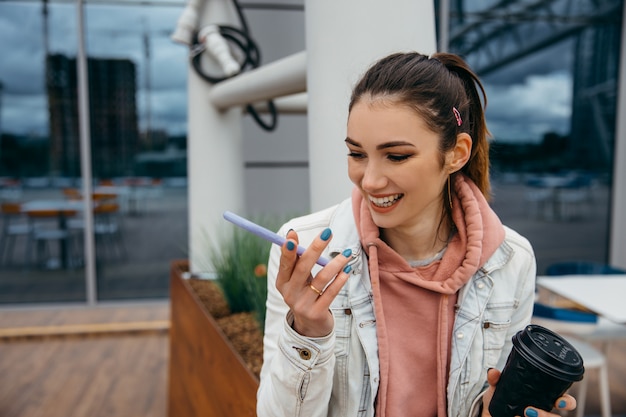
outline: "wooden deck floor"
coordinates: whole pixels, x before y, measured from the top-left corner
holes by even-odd
[[[58,310],[0,311],[0,417],[132,417],[136,416],[165,417],[167,413],[167,381],[169,308],[167,302],[152,305],[104,307],[91,309],[77,308]]]
[[[93,308],[77,308],[0,311],[0,417],[167,417],[167,379],[169,306],[166,302],[141,305],[122,305]],[[613,416],[626,416],[626,340],[611,344],[609,351],[609,367]],[[590,379],[586,415],[600,415],[595,372],[590,372],[585,376]]]

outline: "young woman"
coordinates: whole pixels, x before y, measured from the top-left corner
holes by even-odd
[[[511,337],[531,321],[536,267],[533,251],[527,240],[502,224],[489,205],[489,171],[488,136],[481,99],[485,92],[478,78],[457,55],[448,54],[397,53],[377,61],[356,85],[351,98],[347,126],[348,174],[355,186],[350,198],[334,207],[287,222],[279,231],[289,239],[282,248],[272,248],[268,271],[268,295],[263,364],[258,399],[258,416],[331,416],[444,417],[489,416],[488,403],[512,345]],[[568,410],[575,408],[575,399],[566,394],[554,406]],[[553,414],[529,406],[524,413],[529,417],[545,417]],[[315,264],[321,255],[332,259],[323,269]],[[301,257],[296,254],[297,243],[309,247]]]

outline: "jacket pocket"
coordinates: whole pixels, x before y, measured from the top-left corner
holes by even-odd
[[[335,323],[334,329],[335,337],[335,356],[339,358],[348,355],[351,331],[352,319],[352,312],[348,300],[348,295],[346,289],[342,289],[333,302],[330,307]]]
[[[350,308],[338,308],[330,307],[335,321],[335,356],[340,357],[347,356],[349,352],[350,333],[350,329],[352,317],[351,310]]]
[[[484,362],[485,369],[496,366],[501,355],[503,347],[507,341],[506,340],[511,323],[511,318],[514,308],[514,303],[512,302],[506,305],[500,304],[496,307],[487,306],[483,320],[482,328],[484,348]]]

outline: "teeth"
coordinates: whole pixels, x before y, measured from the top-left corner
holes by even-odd
[[[382,207],[388,207],[392,205],[404,195],[402,194],[396,194],[394,195],[388,196],[381,198],[375,198],[370,196],[369,198],[372,203],[377,206]]]

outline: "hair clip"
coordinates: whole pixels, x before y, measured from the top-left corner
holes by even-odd
[[[459,111],[454,107],[453,108],[453,112],[457,122],[458,127],[459,126],[461,126],[462,122],[461,116]]]

